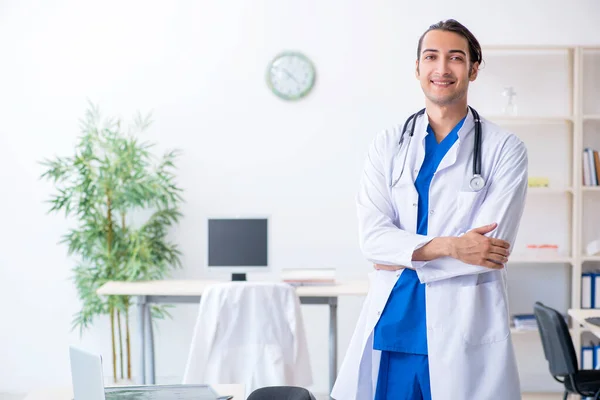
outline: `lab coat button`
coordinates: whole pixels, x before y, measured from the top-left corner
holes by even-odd
[[[417,203],[413,203],[413,207],[416,207],[417,205]]]
[[[377,311],[377,315],[381,315],[381,311]]]
[[[427,283],[426,286],[429,287],[432,285],[429,283]]]
[[[431,210],[430,213],[432,216],[434,214],[434,210]]]

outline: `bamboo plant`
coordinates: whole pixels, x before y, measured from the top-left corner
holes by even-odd
[[[120,120],[110,119],[102,121],[97,107],[91,104],[81,122],[82,133],[78,138],[73,155],[44,160],[40,163],[46,168],[41,177],[52,182],[56,191],[49,200],[49,212],[64,212],[65,216],[75,221],[75,226],[60,241],[68,246],[68,254],[76,259],[72,277],[83,307],[73,318],[73,329],[79,328],[80,334],[91,326],[96,317],[106,315],[110,317],[113,376],[117,382],[117,364],[120,368],[120,379],[131,379],[130,311],[131,301],[130,296],[111,296],[104,298],[97,295],[96,290],[107,281],[131,281],[163,279],[172,268],[181,267],[179,247],[167,239],[168,232],[181,218],[179,208],[182,200],[182,190],[175,182],[175,161],[180,152],[170,151],[158,158],[151,151],[154,144],[142,141],[137,137],[151,125],[150,115],[143,117],[137,114],[132,129],[124,131]],[[164,307],[152,306],[153,317],[160,318],[168,315]]]

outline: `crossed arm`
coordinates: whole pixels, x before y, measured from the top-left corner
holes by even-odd
[[[461,237],[436,237],[422,247],[413,252],[412,261],[430,261],[444,257],[451,257],[468,264],[481,266],[492,269],[501,269],[508,260],[510,253],[510,243],[504,240],[485,236],[485,234],[492,232],[498,226],[497,222],[480,227],[471,230]],[[389,270],[397,270],[405,268],[414,268],[396,265],[373,264],[376,269]]]
[[[527,152],[524,144],[514,137],[508,139],[501,150],[501,156],[490,180],[485,200],[476,212],[473,221],[473,229],[460,237],[437,237],[414,234],[399,228],[393,224],[392,218],[394,211],[387,187],[387,182],[384,173],[384,161],[383,154],[388,154],[385,137],[378,137],[371,146],[361,180],[361,186],[357,198],[361,250],[368,260],[374,263],[376,268],[387,269],[410,268],[416,270],[421,282],[430,282],[462,275],[475,274],[486,272],[493,268],[502,268],[510,253],[510,248],[514,242],[523,211],[527,187]]]

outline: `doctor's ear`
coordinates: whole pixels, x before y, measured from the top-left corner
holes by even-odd
[[[419,65],[419,60],[417,59],[415,63],[415,76],[418,80],[420,76]]]
[[[474,81],[477,77],[478,73],[479,63],[475,62],[471,67],[469,78],[470,81]]]

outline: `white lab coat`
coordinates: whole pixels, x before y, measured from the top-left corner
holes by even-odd
[[[305,333],[299,300],[294,288],[284,283],[248,282],[230,282],[210,286],[202,295],[195,329],[184,375],[183,383],[216,384],[244,384],[247,394],[260,387],[281,385],[306,386],[312,385],[312,375]]]
[[[500,225],[488,235],[514,243],[523,211],[527,188],[527,152],[523,143],[514,135],[482,118],[482,175],[487,183],[480,192],[472,192],[468,183],[472,176],[474,121],[470,111],[455,142],[441,162],[431,182],[427,237],[416,233],[418,195],[413,185],[425,155],[424,142],[428,121],[426,115],[419,117],[409,149],[403,176],[394,188],[390,187],[399,175],[407,148],[406,137],[401,153],[397,153],[402,125],[382,132],[376,136],[368,153],[357,198],[360,244],[363,253],[371,263],[411,266],[416,269],[420,282],[426,283],[426,320],[432,400],[520,400],[520,385],[510,332],[507,290],[506,270],[493,270],[446,257],[426,262],[411,261],[413,252],[438,236],[458,236],[473,228],[496,222]],[[338,400],[366,400],[374,398],[381,352],[373,350],[373,330],[393,288],[402,271],[380,271],[370,272],[370,288],[331,396]]]

